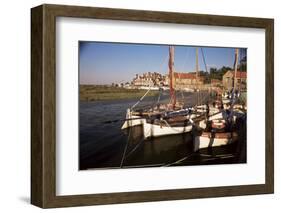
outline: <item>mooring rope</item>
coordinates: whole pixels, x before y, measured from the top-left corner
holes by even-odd
[[[127,154],[125,158],[128,158],[140,145],[145,141],[143,138],[131,151]]]
[[[123,152],[122,159],[121,158],[120,168],[122,168],[124,161],[128,146],[131,132],[131,128],[130,127],[129,132],[126,144],[125,148]]]
[[[196,153],[192,153],[188,155],[183,158],[180,159],[174,162],[167,164],[166,164],[162,167],[167,167],[180,163],[190,157]]]

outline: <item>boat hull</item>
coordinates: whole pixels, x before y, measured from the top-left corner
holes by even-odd
[[[213,115],[211,115],[208,119],[208,121],[216,121],[223,120],[227,119],[228,115],[224,112],[220,112],[218,113],[217,113]],[[234,123],[235,123],[237,119],[242,117],[246,115],[245,114],[243,111],[239,110],[235,110],[234,109],[232,118]],[[198,125],[201,129],[205,129],[207,125],[206,122],[206,120],[201,120]]]
[[[144,122],[146,122],[146,119],[142,118],[139,116],[130,116],[130,118],[124,122],[121,128],[121,129],[125,129],[131,127],[137,126],[139,125],[143,125]]]
[[[193,126],[190,124],[185,126],[179,127],[173,127],[169,126],[152,124],[146,122],[144,123],[143,124],[143,132],[144,138],[157,137],[168,135],[181,134],[186,133],[192,131]]]
[[[199,150],[200,149],[215,147],[223,146],[231,144],[237,141],[238,137],[238,136],[236,132],[230,133],[232,132],[222,133],[217,133],[213,134],[210,132],[203,132],[203,134],[194,138],[193,144],[194,150],[195,152]]]

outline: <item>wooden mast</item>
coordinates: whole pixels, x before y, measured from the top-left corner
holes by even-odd
[[[238,57],[239,53],[239,49],[237,47],[235,50],[235,58],[234,73],[233,88],[233,94],[235,93],[237,81],[237,75],[238,61],[239,60]]]
[[[198,59],[198,48],[196,48],[196,86],[197,100],[197,105],[199,105],[199,92],[198,77],[198,72],[199,68]]]
[[[238,61],[239,57],[238,59],[239,55],[238,57],[239,50],[237,47],[235,50],[235,58],[234,69],[233,84],[232,90],[231,101],[231,106],[230,110],[231,108],[230,112],[231,110],[230,117],[233,124],[233,112],[234,100],[234,96],[236,88],[236,84],[237,78],[236,80],[237,74]]]
[[[170,85],[170,99],[171,97],[170,103],[172,104],[172,108],[175,109],[176,102],[176,98],[174,84],[175,84],[174,69],[174,48],[173,46],[169,46],[169,69]]]

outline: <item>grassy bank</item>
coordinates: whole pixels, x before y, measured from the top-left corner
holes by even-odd
[[[138,98],[142,97],[145,93],[146,92],[145,90],[133,89],[127,89],[123,88],[106,86],[88,85],[80,85],[80,100],[83,101],[88,101],[109,100],[114,100],[123,99]],[[146,95],[149,96],[156,96],[158,95],[158,91],[151,91]]]

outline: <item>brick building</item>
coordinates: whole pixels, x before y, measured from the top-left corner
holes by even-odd
[[[194,72],[186,72],[182,73],[176,72],[175,71],[174,76],[176,88],[177,89],[191,88],[193,89],[204,84],[205,79],[206,78],[202,76],[198,76],[198,80],[196,77],[196,73]]]
[[[236,87],[241,89],[244,90],[246,89],[247,85],[247,72],[241,71],[237,71],[236,75],[235,84],[236,82]],[[223,87],[227,90],[231,90],[233,86],[234,72],[235,71],[228,70],[223,76]]]

